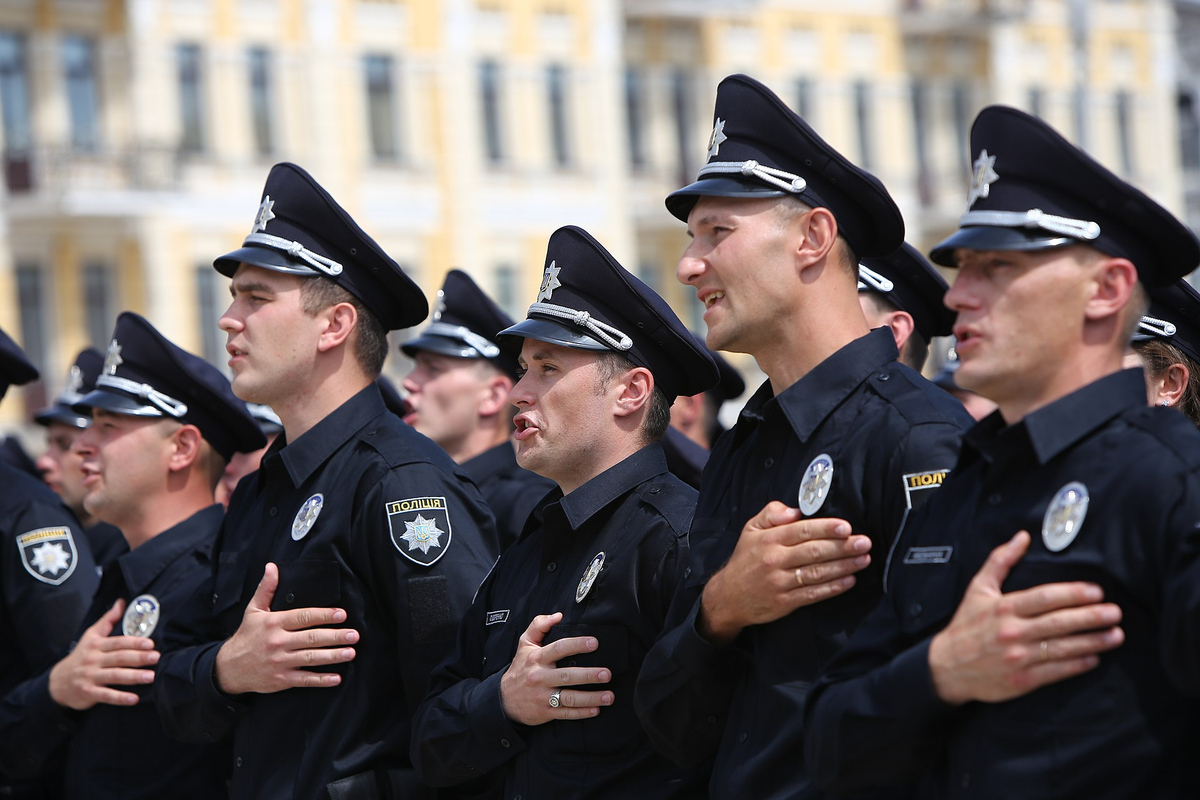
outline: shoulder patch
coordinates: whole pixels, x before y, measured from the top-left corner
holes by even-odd
[[[24,568],[36,579],[49,585],[60,585],[68,579],[74,571],[77,563],[77,551],[70,527],[47,527],[26,532],[16,537],[16,541]]]
[[[943,469],[902,475],[906,504],[906,508],[910,509],[914,507],[914,503],[927,499],[921,492],[928,492],[941,486],[950,469]]]
[[[385,507],[391,538],[399,553],[413,562],[423,566],[429,566],[435,563],[443,556],[450,545],[452,529],[446,497],[414,497],[386,503]]]

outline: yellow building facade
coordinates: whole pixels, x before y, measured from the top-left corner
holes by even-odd
[[[42,384],[25,394],[30,409],[58,390],[74,352],[88,344],[103,346],[118,311],[142,312],[176,342],[222,364],[224,337],[216,328],[228,287],[210,266],[213,257],[236,247],[249,229],[270,164],[287,159],[306,167],[431,295],[449,268],[463,268],[516,317],[536,293],[548,234],[563,224],[579,224],[597,236],[623,263],[662,292],[692,327],[702,327],[694,299],[672,276],[687,237],[662,206],[665,194],[693,177],[706,149],[715,86],[726,73],[743,71],[765,81],[841,151],[882,178],[906,214],[910,241],[924,248],[952,227],[963,208],[969,169],[966,134],[976,110],[994,101],[1034,110],[1173,209],[1182,206],[1176,134],[1172,4],[1162,0],[732,0],[3,0],[0,4],[0,325],[22,343],[45,373]],[[10,401],[2,418],[17,422],[27,410]]]

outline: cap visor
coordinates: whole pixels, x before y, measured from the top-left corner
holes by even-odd
[[[692,208],[701,196],[745,198],[783,197],[787,192],[757,182],[745,181],[732,177],[711,177],[703,178],[668,195],[665,202],[668,211],[677,218],[686,222]]]
[[[83,397],[71,407],[76,411],[82,413],[88,413],[97,408],[110,412],[134,416],[155,417],[165,416],[163,412],[155,406],[143,404],[140,400],[121,393],[113,392],[101,389],[96,389]]]
[[[946,267],[957,268],[957,263],[954,258],[954,250],[961,248],[975,250],[1014,250],[1019,251],[1048,249],[1078,243],[1078,240],[1069,237],[1051,236],[1044,231],[990,226],[971,226],[961,228],[936,245],[930,252],[930,261]]]
[[[430,352],[456,358],[470,359],[485,358],[473,347],[466,344],[461,341],[439,336],[425,335],[418,336],[401,344],[399,349],[407,355],[414,356],[419,352]]]
[[[56,422],[80,429],[88,428],[90,421],[86,414],[77,412],[71,408],[64,406],[56,405],[38,411],[34,415],[34,422],[45,427]]]
[[[532,339],[569,348],[589,350],[609,350],[606,345],[581,332],[547,320],[537,319],[527,319],[500,332],[496,338],[501,347],[512,352],[521,350],[521,339]]]
[[[314,275],[321,274],[300,261],[291,257],[285,253],[271,248],[247,245],[215,259],[213,264],[219,273],[232,278],[239,266],[243,263],[285,273],[301,275]]]

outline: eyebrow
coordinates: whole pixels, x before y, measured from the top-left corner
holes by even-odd
[[[239,281],[235,279],[231,282],[230,289],[231,293],[248,293],[252,292],[267,293],[274,293],[275,289],[265,282],[253,280],[247,280]]]

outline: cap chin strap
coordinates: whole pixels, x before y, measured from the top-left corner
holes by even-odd
[[[433,335],[454,339],[459,339],[474,349],[482,356],[486,358],[494,358],[500,354],[500,349],[495,343],[463,326],[456,326],[440,322],[433,322],[425,329],[424,334]]]
[[[783,170],[763,165],[753,159],[741,162],[710,162],[701,167],[698,174],[700,178],[715,174],[740,174],[746,177],[753,177],[779,188],[788,193],[798,194],[804,191],[807,185],[806,181],[801,177]]]
[[[1138,326],[1138,332],[1156,338],[1169,338],[1175,335],[1177,331],[1177,326],[1167,321],[1147,316],[1141,316]]]
[[[262,232],[248,234],[242,245],[261,245],[284,253],[303,262],[315,271],[331,277],[336,277],[342,273],[343,267],[340,263],[313,251],[296,241],[286,239]]]
[[[967,211],[960,219],[959,226],[1019,227],[1044,230],[1053,233],[1078,239],[1090,241],[1099,237],[1101,229],[1097,222],[1069,218],[1047,214],[1039,209],[1031,209],[1025,212],[990,210]]]
[[[133,396],[152,405],[171,417],[181,418],[188,412],[188,406],[184,403],[156,390],[147,384],[141,383],[117,376],[103,375],[97,379],[96,386],[115,389]]]
[[[885,293],[891,292],[894,288],[894,283],[882,275],[860,263],[858,269],[858,281],[857,288],[859,291],[866,290],[872,290]]]
[[[527,314],[532,315],[536,313],[558,318],[571,322],[584,328],[593,336],[611,348],[618,351],[626,351],[631,349],[633,343],[630,337],[618,329],[592,317],[589,312],[549,303],[536,302],[529,307]]]

